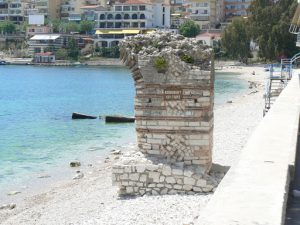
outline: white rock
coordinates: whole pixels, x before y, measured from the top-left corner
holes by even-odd
[[[172,174],[175,175],[183,175],[183,169],[175,168],[176,169],[172,169]]]
[[[144,174],[143,173],[140,177],[140,182],[146,182],[147,180],[147,176]]]
[[[137,173],[131,173],[133,174],[129,174],[129,179],[134,181],[138,181],[139,179],[139,174]]]
[[[166,176],[170,176],[171,174],[171,170],[172,172],[171,167],[167,166],[164,166],[162,170],[162,174]]]
[[[7,195],[12,196],[12,195],[16,195],[22,193],[19,191],[12,191],[8,193],[7,194]]]
[[[184,184],[189,185],[194,185],[195,183],[195,179],[190,177],[184,177]]]
[[[207,181],[203,179],[198,179],[200,180],[197,180],[196,186],[201,187],[206,187],[207,183]]]
[[[127,174],[120,175],[120,180],[127,180],[128,178],[128,174],[126,173]]]
[[[171,177],[166,177],[165,181],[170,184],[175,184],[176,182],[175,178]]]
[[[161,173],[155,172],[149,172],[149,178],[152,178],[154,182],[159,182],[160,174]]]
[[[77,173],[73,178],[74,180],[78,179],[82,179],[84,176],[84,174],[82,173]]]

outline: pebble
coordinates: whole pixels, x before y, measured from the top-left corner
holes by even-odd
[[[22,193],[19,191],[12,191],[7,194],[7,195],[11,196],[16,195]]]
[[[11,210],[15,208],[16,208],[16,204],[14,203],[10,203],[12,204],[5,204],[1,206],[0,205],[0,210],[6,209],[10,209]]]
[[[47,175],[41,175],[37,177],[39,178],[50,178],[52,176],[45,174]]]
[[[71,161],[70,163],[70,167],[77,167],[81,166],[81,163],[78,161]]]
[[[83,173],[77,173],[73,178],[74,180],[81,179],[85,176],[84,175]]]

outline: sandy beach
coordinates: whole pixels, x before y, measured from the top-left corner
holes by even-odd
[[[40,193],[26,196],[22,194],[10,196],[10,202],[0,202],[0,207],[2,204],[17,203],[16,207],[13,210],[5,209],[0,210],[0,224],[11,225],[86,225],[90,224],[113,225],[149,225],[153,224],[166,225],[183,225],[192,224],[199,216],[212,195],[179,195],[151,196],[120,198],[117,194],[117,187],[112,186],[111,181],[111,165],[118,159],[119,155],[112,155],[104,163],[92,165],[83,164],[85,165],[78,168],[84,175],[83,179],[65,181],[45,188]],[[237,162],[239,155],[251,134],[263,117],[263,96],[265,80],[267,76],[262,66],[223,66],[221,72],[229,72],[240,73],[239,78],[249,81],[254,82],[256,87],[251,88],[242,96],[237,96],[224,105],[216,107],[214,113],[214,139],[213,162],[226,166],[230,166]],[[129,147],[126,151],[135,149],[134,145]],[[251,75],[254,70],[256,75]]]

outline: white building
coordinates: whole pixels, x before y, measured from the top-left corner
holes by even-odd
[[[93,7],[89,6],[85,7],[82,7],[83,15],[86,15],[86,18],[94,18],[96,23],[96,36],[95,45],[103,47],[109,47],[116,46],[119,42],[122,39],[126,36],[135,35],[139,33],[144,33],[153,31],[154,28],[165,29],[170,29],[170,5],[162,3],[158,3],[144,2],[140,0],[129,0],[123,3],[116,3],[109,9],[105,9],[101,6],[97,7]]]

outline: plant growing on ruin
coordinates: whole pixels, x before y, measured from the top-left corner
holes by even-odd
[[[167,60],[164,58],[160,56],[159,56],[155,58],[154,62],[154,66],[157,70],[158,73],[165,73],[167,69]]]
[[[181,54],[180,57],[181,60],[187,63],[193,64],[194,62],[194,58],[186,54]]]

